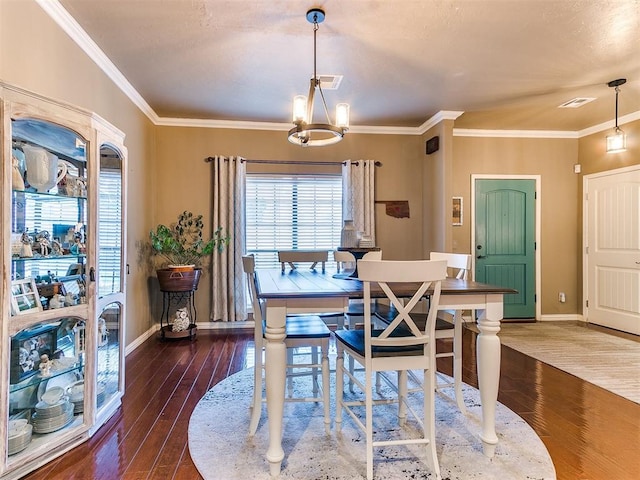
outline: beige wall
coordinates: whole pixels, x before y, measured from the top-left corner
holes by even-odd
[[[453,137],[453,164],[454,178],[452,196],[463,196],[463,226],[452,227],[453,251],[464,253],[472,252],[471,227],[471,174],[513,175],[541,175],[541,191],[537,192],[540,198],[542,223],[540,235],[541,275],[541,310],[543,315],[574,314],[579,311],[579,287],[577,283],[579,248],[577,229],[578,189],[579,176],[573,173],[573,166],[578,160],[578,141],[563,139],[534,139]],[[560,303],[557,296],[560,291],[566,294],[566,303]]]
[[[344,160],[373,159],[383,163],[376,171],[376,200],[409,200],[410,218],[399,219],[386,215],[384,204],[376,205],[376,227],[377,243],[383,250],[384,258],[397,259],[422,258],[422,167],[424,163],[424,145],[417,136],[348,134],[343,141],[333,146],[318,148],[303,148],[290,144],[286,138],[286,132],[229,130],[197,128],[158,127],[156,153],[154,174],[159,187],[155,200],[158,214],[157,219],[160,223],[172,222],[181,211],[187,209],[210,218],[212,198],[211,191],[212,165],[203,161],[206,157],[215,155],[240,156],[249,159],[270,160],[321,161],[340,162]],[[210,312],[210,275],[203,279],[196,299],[198,312]],[[303,173],[319,171],[318,167],[300,165],[271,167],[283,171]],[[248,164],[248,172],[254,172],[269,168],[263,165]]]
[[[154,194],[154,183],[149,173],[153,171],[150,165],[154,158],[155,134],[153,125],[140,111],[54,22],[36,3],[28,0],[0,0],[0,78],[6,82],[95,112],[126,133],[125,144],[128,148],[129,159],[127,172],[129,180],[128,196],[127,225],[130,273],[127,277],[128,287],[127,321],[126,342],[131,342],[151,326],[147,296],[147,281],[134,254],[136,241],[145,238],[154,222],[153,198]]]

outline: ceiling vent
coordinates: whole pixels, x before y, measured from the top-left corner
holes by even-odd
[[[321,88],[324,90],[337,90],[343,78],[343,75],[318,75],[318,80],[319,78]]]
[[[562,104],[557,107],[560,108],[578,108],[590,102],[595,100],[597,98],[585,97],[577,97]]]

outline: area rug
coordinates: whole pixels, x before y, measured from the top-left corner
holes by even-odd
[[[501,404],[497,404],[496,425],[499,441],[494,458],[488,459],[482,454],[479,392],[465,384],[464,396],[468,411],[467,415],[461,414],[453,402],[438,394],[436,404],[437,451],[443,480],[485,479],[490,480],[548,480],[556,478],[553,463],[543,443],[525,421]],[[196,467],[205,480],[267,480],[271,478],[265,456],[268,446],[268,433],[265,408],[255,438],[247,437],[250,412],[249,408],[252,391],[252,369],[247,369],[220,382],[202,398],[192,413],[188,431],[189,450]],[[330,436],[324,433],[322,405],[313,403],[285,403],[283,428],[283,447],[285,455],[279,480],[351,480],[366,477],[364,437],[348,415],[344,415],[342,433],[337,433],[333,424]],[[425,454],[412,446],[398,446],[374,450],[374,476],[378,479],[435,479],[425,463]],[[389,412],[376,414],[377,430],[391,435],[398,430],[394,407],[389,406]],[[296,381],[295,390],[297,395],[309,384],[308,379],[302,378]],[[402,432],[415,432],[416,424],[408,421]],[[334,377],[332,373],[332,395],[334,391]],[[336,408],[332,402],[332,417]]]
[[[588,328],[583,325],[570,322],[539,322],[535,323],[503,323],[499,334],[502,344],[630,400],[640,404],[640,342],[635,341]]]

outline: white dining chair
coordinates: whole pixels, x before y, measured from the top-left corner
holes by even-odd
[[[310,263],[310,269],[314,270],[319,262],[321,265],[322,274],[326,272],[326,263],[328,260],[328,250],[281,250],[277,252],[283,275],[286,271],[288,265],[292,271],[296,269],[300,263]],[[336,302],[327,301],[324,305],[320,305],[316,304],[313,308],[306,308],[302,307],[292,313],[313,314],[319,315],[326,324],[335,328],[343,328],[345,319],[346,305],[341,303],[335,304]]]
[[[320,262],[322,272],[324,273],[326,269],[326,263],[328,260],[328,250],[282,250],[278,252],[278,260],[281,264],[281,269],[284,274],[287,264],[293,270],[296,268],[298,263],[311,263],[310,269],[315,269],[316,265]]]
[[[447,348],[450,342],[441,342],[439,350],[436,354],[436,358],[452,358],[453,382],[449,376],[436,372],[437,381],[436,390],[445,396],[449,388],[453,387],[454,396],[450,397],[454,400],[462,413],[467,413],[462,392],[462,325],[463,321],[462,310],[439,310],[435,330],[435,339],[450,340],[451,347]],[[448,277],[467,280],[471,269],[471,255],[465,254],[438,252],[431,252],[429,260],[439,260],[447,262],[448,272]],[[420,327],[424,325],[427,316],[423,313],[412,313],[413,320]],[[421,382],[410,373],[409,375],[417,385]],[[386,317],[379,315],[384,321],[389,322],[388,315]],[[472,316],[476,313],[472,311]]]
[[[435,334],[437,339],[451,339],[451,349],[436,353],[436,358],[452,358],[453,382],[442,375],[438,375],[439,380],[436,386],[437,390],[443,393],[443,389],[453,386],[454,390],[455,400],[461,412],[465,413],[466,409],[462,393],[462,325],[463,321],[462,310],[440,310],[438,314]],[[443,260],[447,262],[449,276],[459,279],[469,280],[472,259],[470,254],[465,254],[438,252],[430,252],[430,260]],[[476,313],[472,311],[472,316]]]
[[[343,410],[366,435],[366,475],[369,480],[373,478],[373,448],[395,445],[424,445],[430,469],[437,478],[441,478],[435,443],[435,324],[441,289],[441,282],[446,276],[446,261],[380,261],[360,260],[358,264],[359,279],[364,283],[364,329],[339,330],[335,332],[337,349],[336,384],[336,430],[340,432]],[[380,439],[374,428],[373,410],[381,404],[388,404],[393,400],[398,403],[398,417],[401,427],[405,424],[407,412],[415,416],[422,429],[421,438],[410,438]],[[372,286],[381,289],[397,313],[396,317],[382,329],[374,329],[370,306]],[[423,410],[421,416],[407,406],[406,376],[409,370],[421,371],[422,379]],[[397,371],[397,396],[393,398],[374,398],[373,372]],[[409,315],[430,288],[429,308],[424,329],[419,329]],[[344,376],[351,379],[364,393],[364,401],[350,399],[344,396]],[[406,288],[415,287],[414,294],[403,302],[396,297],[389,284],[406,284]],[[364,380],[345,368],[344,356],[352,357],[364,367]],[[360,419],[364,408],[364,422]]]
[[[336,263],[336,267],[337,273],[343,272],[347,270],[347,269],[352,270],[355,266],[356,260],[355,256],[351,253],[347,251],[343,251],[335,250],[333,253],[333,258]]]
[[[329,377],[330,373],[328,355],[331,332],[322,319],[316,315],[296,315],[287,317],[286,324],[286,336],[284,341],[287,352],[287,378],[289,394],[285,399],[286,402],[323,402],[324,420],[326,434],[330,433],[330,390]],[[255,325],[254,330],[255,355],[254,374],[254,386],[251,417],[249,428],[249,435],[253,436],[256,432],[261,415],[261,405],[265,400],[263,396],[263,349],[265,345],[264,334],[264,321],[262,307],[257,295],[255,268],[255,259],[253,255],[243,256],[243,267],[246,274],[249,292],[252,304]],[[292,384],[293,378],[300,376],[310,376],[312,383],[312,396],[306,397],[293,397],[293,389]],[[294,363],[295,356],[291,353],[295,350],[304,347],[311,348],[311,362]],[[321,372],[322,386],[318,387],[318,372]],[[320,352],[320,360],[318,360],[318,348]]]

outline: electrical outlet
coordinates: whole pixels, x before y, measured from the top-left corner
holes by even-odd
[[[559,292],[559,302],[561,303],[565,303],[566,301],[566,297],[564,292]]]

